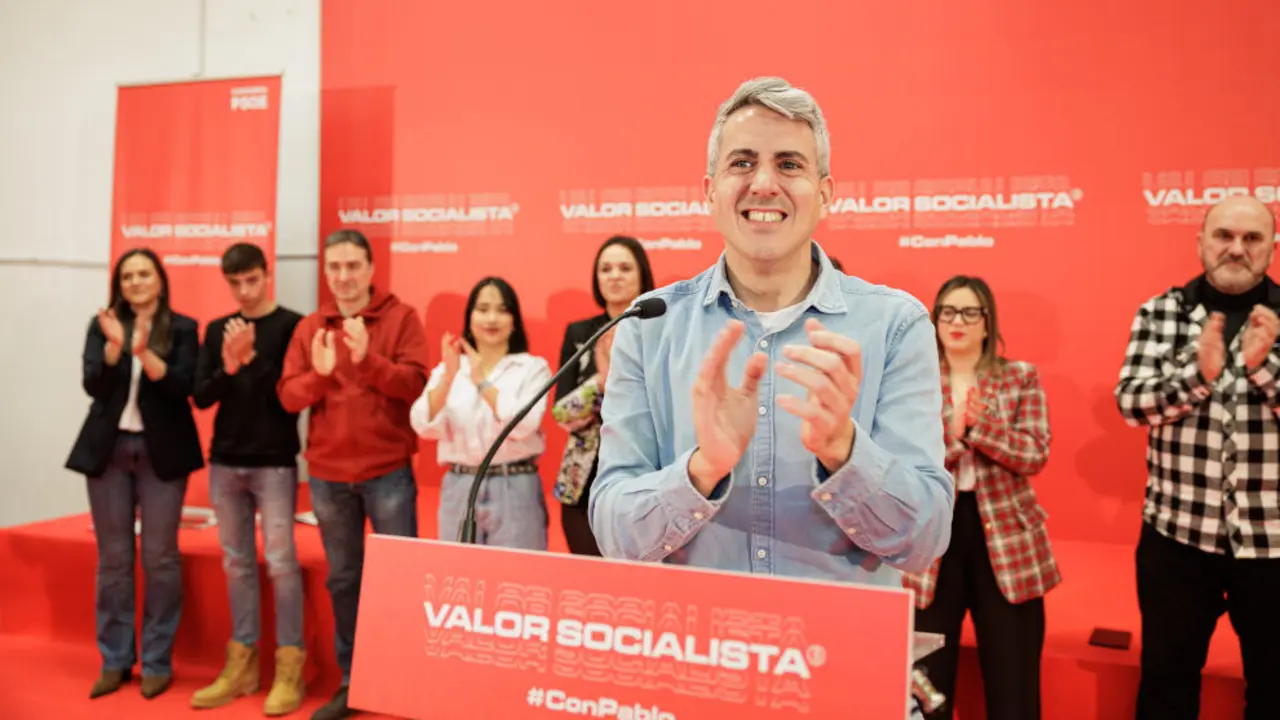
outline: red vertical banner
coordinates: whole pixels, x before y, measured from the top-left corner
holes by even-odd
[[[270,76],[123,87],[118,90],[111,245],[111,263],[133,247],[149,247],[160,257],[169,280],[171,308],[196,319],[202,328],[211,320],[237,309],[220,274],[220,258],[225,249],[236,242],[250,242],[262,247],[274,275],[277,168],[281,77]],[[208,505],[207,481],[204,472],[191,479],[187,504]],[[212,434],[212,411],[196,415],[206,449]]]

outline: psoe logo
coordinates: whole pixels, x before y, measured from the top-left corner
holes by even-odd
[[[269,109],[269,90],[264,86],[243,86],[231,88],[230,93],[230,103],[232,112],[251,111],[261,111]]]

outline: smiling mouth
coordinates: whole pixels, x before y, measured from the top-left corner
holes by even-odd
[[[777,210],[745,210],[740,213],[744,218],[751,222],[770,223],[782,222],[788,216],[784,212]]]

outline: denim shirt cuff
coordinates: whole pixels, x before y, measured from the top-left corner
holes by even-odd
[[[716,501],[707,500],[695,487],[687,469],[694,450],[690,449],[677,457],[674,463],[663,471],[658,481],[657,494],[666,524],[666,529],[658,544],[642,556],[641,561],[659,561],[684,545],[709,522],[727,497],[727,493],[721,493]]]
[[[851,522],[856,508],[870,497],[882,491],[892,458],[874,443],[867,432],[855,422],[855,438],[850,459],[833,473],[829,473],[815,457],[813,478],[815,487],[811,492],[811,497],[850,534],[854,531]]]
[[[673,464],[673,471],[665,475],[660,487],[660,496],[664,505],[682,531],[693,532],[707,522],[714,513],[718,511],[728,497],[728,483],[723,481],[718,485],[715,493],[716,499],[711,500],[703,496],[696,487],[688,471],[688,464],[695,450],[691,449],[680,455]]]

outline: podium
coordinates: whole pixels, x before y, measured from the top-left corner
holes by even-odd
[[[913,663],[941,645],[941,636],[914,633],[911,594],[906,589],[851,585],[388,536],[367,537],[349,700],[351,707],[406,718],[614,718],[621,720],[843,718],[904,720],[911,709]]]

